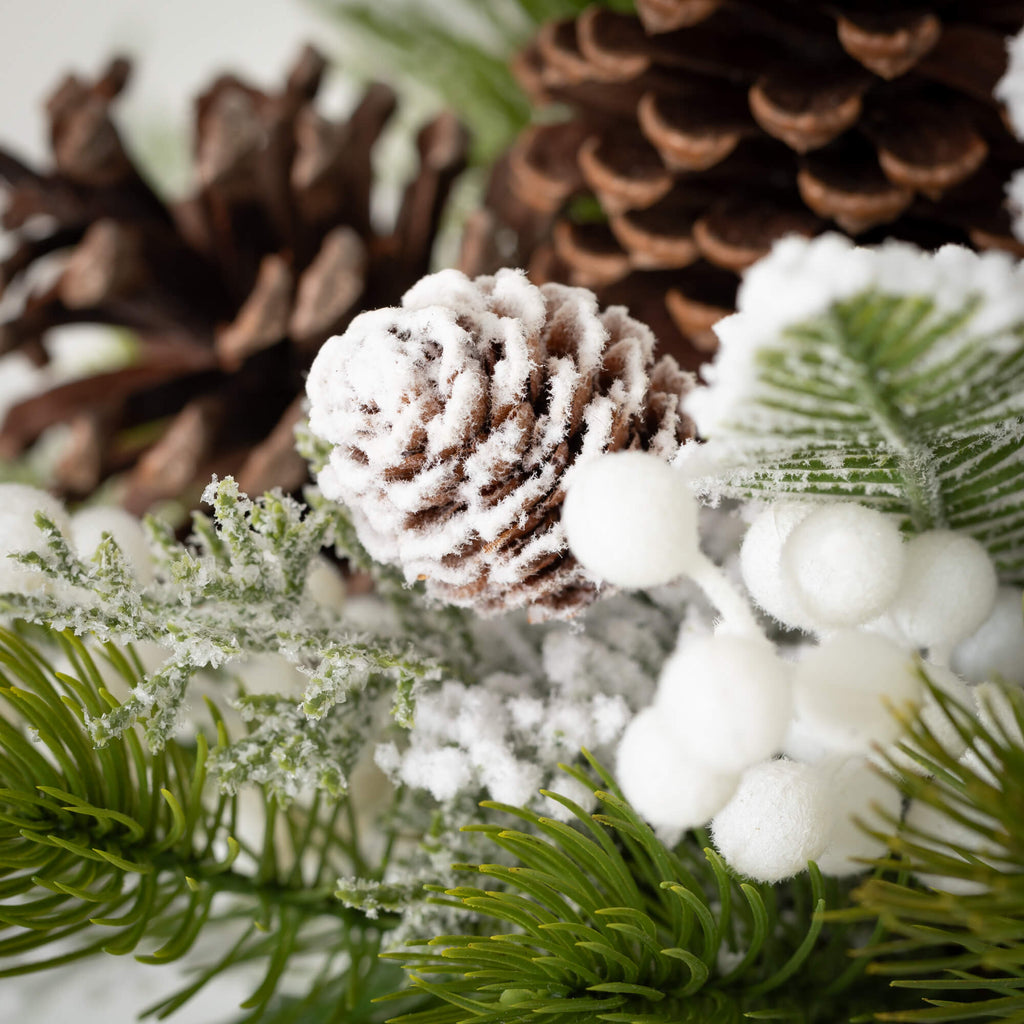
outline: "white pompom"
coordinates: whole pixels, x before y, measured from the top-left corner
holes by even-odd
[[[49,588],[53,581],[43,574],[30,567],[21,565],[7,555],[33,552],[46,553],[45,535],[35,526],[34,516],[37,511],[42,512],[67,536],[70,529],[69,520],[61,502],[44,491],[23,484],[0,484],[0,592],[37,592]]]
[[[962,860],[951,847],[958,847],[984,860],[984,855],[998,852],[978,831],[959,821],[954,820],[930,805],[919,800],[913,800],[908,808],[904,821],[906,836],[913,843],[930,848],[958,860]],[[918,872],[914,875],[921,883],[932,888],[957,895],[972,895],[988,891],[985,885],[972,879],[951,875]],[[996,822],[979,814],[974,814],[979,826],[983,828],[995,826]]]
[[[746,532],[740,552],[740,567],[744,583],[756,603],[766,612],[785,625],[797,628],[809,628],[805,613],[781,575],[780,564],[782,548],[793,529],[817,507],[808,502],[779,502],[766,507],[753,521]]]
[[[791,588],[807,619],[823,630],[858,625],[874,618],[886,609],[898,591],[906,554],[901,535],[893,519],[866,507],[845,502],[817,508],[794,528],[782,549],[781,568],[783,583]]]
[[[757,881],[774,882],[792,876],[805,869],[808,861],[816,859],[824,850],[832,822],[828,775],[816,767],[784,759],[760,762],[746,770],[732,799],[712,820],[711,829],[715,846],[734,870]]]
[[[996,573],[990,557],[984,547],[972,537],[949,530],[932,530],[912,538],[906,546],[906,561],[899,589],[889,609],[889,615],[911,643],[919,647],[948,649],[976,631],[987,619],[994,605],[997,587]]]
[[[960,675],[972,682],[981,682],[998,678],[1019,685],[1024,685],[1024,613],[1021,608],[1024,595],[1019,587],[1003,586],[998,589],[994,605],[989,617],[975,633],[959,643],[952,653],[952,665]]]
[[[572,476],[560,517],[573,553],[585,568],[608,583],[627,588],[653,587],[670,582],[684,573],[698,554],[697,505],[684,477],[658,456],[642,452],[626,451],[600,456],[580,466]]]
[[[700,636],[683,643],[662,669],[655,705],[662,714],[665,726],[675,732],[685,744],[687,757],[721,771],[737,772],[778,752],[792,716],[790,667],[775,655],[774,648],[764,641],[725,634],[714,636]]]
[[[654,826],[669,829],[684,829],[705,825],[727,802],[735,791],[739,778],[737,774],[717,772],[686,758],[684,743],[665,726],[663,713],[654,706],[640,712],[625,730],[618,748],[616,777],[626,798],[640,814]]]
[[[797,716],[827,745],[837,752],[868,753],[874,744],[892,743],[903,729],[892,709],[903,709],[908,704],[919,704],[923,695],[923,686],[911,654],[880,635],[856,631],[842,631],[828,638],[806,655],[796,667],[793,678],[794,705]]]
[[[327,609],[338,611],[345,605],[346,589],[344,578],[337,566],[325,557],[319,556],[311,562],[306,581],[306,591],[315,603]]]
[[[882,857],[886,851],[886,843],[868,833],[865,828],[888,834],[896,828],[901,808],[901,793],[895,784],[875,770],[863,759],[854,759],[841,766],[834,777],[831,792],[833,819],[825,850],[815,861],[824,874],[841,877],[862,872],[867,868],[859,859]]]
[[[70,538],[80,558],[87,561],[92,557],[101,542],[104,533],[109,533],[118,545],[139,581],[145,584],[153,579],[154,574],[152,557],[144,531],[139,520],[123,509],[113,506],[94,506],[77,512],[71,517]]]
[[[966,749],[966,741],[929,690],[923,690],[919,718],[947,753],[957,759]],[[942,693],[964,708],[971,710],[974,706],[974,694],[964,681],[948,668],[926,662],[922,667],[934,686]],[[927,768],[897,746],[893,746],[885,751],[886,758],[872,757],[883,769],[890,770],[894,767],[901,771],[922,774],[927,773]],[[915,743],[907,743],[913,749],[919,749]]]

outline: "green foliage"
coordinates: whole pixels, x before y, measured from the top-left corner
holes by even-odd
[[[1024,581],[1024,325],[994,334],[983,323],[996,299],[973,298],[952,312],[929,295],[903,296],[872,290],[833,304],[824,314],[785,329],[726,366],[711,391],[723,394],[708,448],[720,461],[704,484],[717,492],[739,497],[819,496],[851,498],[903,516],[914,530],[942,527],[970,533],[988,548],[1005,580]]]
[[[863,963],[850,962],[848,952],[865,944],[868,932],[856,922],[825,928],[825,910],[846,904],[845,885],[823,878],[816,868],[780,887],[743,882],[731,874],[701,833],[672,848],[664,845],[618,794],[599,790],[600,813],[589,815],[569,799],[549,793],[576,818],[573,826],[501,804],[483,805],[515,816],[527,824],[525,831],[478,823],[466,828],[486,834],[515,863],[460,866],[461,870],[498,879],[497,891],[469,885],[437,891],[434,901],[475,914],[480,924],[467,920],[466,934],[441,935],[392,955],[412,970],[412,986],[437,997],[435,1006],[394,1018],[395,1024],[499,1024],[603,1021],[638,1024],[739,1021],[745,1015],[800,1021],[831,1020],[838,1002],[850,1013],[878,1002],[880,986],[863,977]],[[593,783],[584,772],[566,768],[585,786]],[[606,785],[612,781],[594,764]]]
[[[236,836],[242,809],[237,797],[213,793],[208,783],[208,742],[202,731],[189,744],[170,738],[155,752],[146,748],[136,727],[127,727],[98,750],[89,742],[85,721],[118,704],[105,687],[101,669],[130,687],[139,684],[138,667],[131,650],[107,644],[98,663],[84,643],[68,634],[51,634],[56,650],[7,630],[0,632],[0,934],[1,978],[97,955],[138,953],[141,961],[158,965],[182,959],[206,930],[223,935],[223,956],[197,971],[194,981],[151,1010],[161,1016],[171,1013],[230,967],[257,961],[265,965],[265,979],[245,1003],[247,1023],[261,1019],[290,963],[312,955],[342,988],[322,1021],[356,1020],[346,1012],[366,1003],[381,985],[374,975],[382,929],[394,922],[382,917],[376,923],[345,907],[333,896],[337,874],[365,868],[354,837],[338,826],[340,805],[314,798],[303,807],[282,808],[271,798],[259,797],[262,837],[254,844]],[[225,725],[215,714],[216,751],[227,743]],[[61,654],[69,670],[57,671],[51,662]],[[300,1018],[278,1014],[280,1024]]]
[[[865,882],[853,894],[862,916],[879,919],[892,937],[868,950],[873,974],[891,978],[894,988],[918,994],[929,1008],[879,1013],[880,1019],[913,1022],[992,1020],[1024,1021],[1024,731],[1024,691],[991,689],[984,721],[934,688],[932,692],[970,751],[959,759],[920,720],[912,725],[912,736],[905,748],[931,775],[901,775],[899,784],[908,798],[930,809],[923,825],[911,815],[889,838],[890,856],[879,864],[886,870],[903,872],[903,879],[877,877]],[[857,910],[838,917],[857,918]]]
[[[509,58],[544,21],[577,16],[593,0],[450,0],[442,5],[432,5],[420,0],[395,0],[386,4],[356,0],[314,0],[338,20],[345,30],[357,37],[374,65],[383,64],[435,93],[470,125],[473,134],[475,159],[485,165],[494,160],[530,119],[530,105],[508,68]],[[631,0],[604,0],[605,5],[630,13],[635,8]]]
[[[406,642],[350,631],[337,611],[317,604],[305,587],[311,563],[344,527],[343,512],[324,503],[311,510],[277,493],[253,500],[241,495],[230,478],[207,489],[214,519],[196,513],[191,547],[177,543],[167,526],[153,519],[147,523],[157,560],[155,582],[141,585],[114,541],[107,536],[91,562],[79,560],[60,531],[42,515],[36,518],[46,537],[47,553],[17,556],[55,581],[42,591],[2,595],[6,610],[28,621],[94,635],[103,641],[142,640],[162,645],[168,655],[162,665],[142,677],[128,698],[115,709],[88,710],[87,721],[95,742],[108,743],[141,720],[149,746],[159,750],[178,727],[192,682],[201,670],[219,670],[248,655],[274,653],[309,677],[305,692],[243,699],[243,716],[253,725],[252,734],[218,751],[212,764],[232,788],[250,779],[266,786],[277,799],[286,800],[313,786],[337,795],[345,789],[347,774],[368,738],[367,725],[378,700],[391,695],[399,722],[410,723],[415,685],[440,674],[440,663]]]

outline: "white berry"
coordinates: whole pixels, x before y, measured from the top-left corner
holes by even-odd
[[[840,877],[865,871],[866,867],[860,859],[882,857],[886,851],[886,843],[868,832],[890,833],[898,822],[901,806],[901,793],[894,783],[882,775],[863,759],[858,758],[845,763],[834,776],[831,792],[833,819],[825,849],[816,862],[824,874]]]
[[[994,605],[997,587],[997,577],[992,561],[984,547],[969,535],[947,530],[931,530],[913,538],[906,544],[906,562],[899,590],[889,610],[889,614],[911,643],[920,647],[950,647],[974,633],[987,619]]]
[[[789,586],[807,618],[823,630],[859,625],[877,616],[887,608],[897,593],[906,556],[899,529],[892,519],[876,511],[856,504],[843,502],[817,508],[794,528],[782,549],[781,568],[783,585]]]
[[[683,644],[663,667],[656,703],[666,725],[685,740],[687,756],[722,771],[736,772],[779,751],[792,715],[790,669],[767,642],[733,635],[699,636]]]
[[[68,516],[59,500],[44,491],[23,484],[0,484],[0,592],[40,591],[48,588],[52,581],[42,573],[21,564],[8,556],[12,554],[46,553],[46,544],[44,535],[35,524],[34,517],[37,511],[46,515],[63,533],[68,534],[70,527]]]
[[[138,519],[119,507],[113,506],[95,506],[80,510],[71,517],[70,538],[80,558],[90,560],[101,542],[104,533],[109,533],[120,549],[140,582],[147,583],[153,579],[154,574],[152,558],[144,531]]]
[[[642,816],[657,827],[680,829],[702,826],[725,805],[735,791],[739,778],[737,774],[717,772],[686,757],[685,743],[665,725],[663,713],[654,706],[640,712],[625,730],[618,748],[616,776],[625,797]]]
[[[923,695],[923,687],[911,654],[883,636],[859,631],[842,631],[826,639],[799,662],[793,676],[794,705],[797,715],[822,742],[837,752],[866,753],[876,744],[891,743],[901,734],[902,726],[893,712],[919,703]]]
[[[683,574],[698,555],[697,504],[683,476],[660,457],[635,450],[602,455],[583,464],[573,474],[560,515],[572,553],[587,570],[609,583],[626,588],[648,588],[668,583]]]
[[[780,565],[782,549],[792,530],[816,508],[813,504],[802,502],[778,502],[767,507],[753,520],[746,533],[740,552],[740,567],[744,583],[756,603],[767,613],[785,625],[796,628],[812,628],[791,587],[782,579]]]
[[[733,799],[712,819],[711,828],[714,845],[734,870],[757,881],[774,882],[791,876],[805,869],[808,861],[816,859],[824,850],[831,825],[830,796],[826,775],[815,767],[784,759],[760,762],[746,770]]]
[[[1024,685],[1024,613],[1022,609],[1022,591],[1019,587],[1003,586],[998,589],[991,613],[978,630],[958,644],[952,653],[952,666],[961,675],[973,683],[999,678],[1018,685]]]

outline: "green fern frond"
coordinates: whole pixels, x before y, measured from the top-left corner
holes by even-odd
[[[723,342],[706,393],[694,394],[692,411],[710,446],[696,460],[710,464],[700,486],[712,493],[748,498],[808,497],[853,499],[901,516],[914,531],[945,527],[972,535],[987,547],[1005,581],[1024,582],[1024,310],[1014,297],[1021,285],[1007,260],[960,251],[932,256],[885,249],[837,252],[837,240],[827,236],[809,243],[789,240],[751,274],[740,299],[740,313],[722,324]],[[783,272],[802,278],[804,309],[820,288],[822,313],[785,318],[773,308],[772,285]],[[828,289],[873,275],[878,283],[828,302]],[[825,272],[815,274],[815,260],[835,263]],[[890,263],[897,264],[891,288],[885,279]],[[972,289],[971,274],[982,284]]]
[[[115,672],[128,687],[139,683],[131,650],[108,645],[99,664],[83,641],[66,634],[51,635],[60,647],[48,650],[24,636],[3,629],[0,642],[0,978],[35,971],[95,955],[135,953],[140,961],[157,965],[182,959],[205,929],[221,927],[230,938],[221,959],[199,971],[195,981],[151,1010],[161,1016],[171,1013],[228,968],[256,961],[266,964],[264,981],[245,1004],[254,1022],[275,997],[278,982],[293,959],[316,955],[352,986],[355,982],[337,966],[341,957],[369,976],[389,917],[371,921],[334,898],[334,879],[360,863],[351,839],[336,827],[337,806],[315,798],[305,807],[280,808],[272,799],[262,799],[263,842],[255,845],[234,838],[240,812],[238,798],[212,792],[208,780],[208,742],[201,731],[189,745],[170,738],[157,752],[148,750],[133,726],[101,748],[93,748],[85,721],[117,703],[104,686],[101,670]],[[227,743],[225,724],[214,714],[217,750]],[[52,668],[52,655],[62,655],[68,671]]]
[[[988,688],[983,719],[933,686],[932,694],[967,745],[967,754],[956,757],[920,720],[912,724],[904,755],[916,759],[929,774],[905,773],[897,778],[911,805],[926,808],[924,815],[910,814],[889,839],[890,857],[878,863],[883,869],[902,872],[903,879],[873,877],[852,893],[861,913],[880,920],[892,937],[868,950],[871,973],[892,979],[892,987],[918,995],[928,1007],[878,1013],[880,1020],[920,1022],[1024,1020],[1024,691]],[[838,916],[855,918],[857,910]]]
[[[547,793],[575,818],[572,826],[525,810],[496,804],[482,805],[525,821],[526,831],[480,823],[465,828],[486,834],[514,863],[458,866],[460,870],[496,879],[497,889],[469,885],[437,891],[432,901],[475,914],[481,923],[464,934],[439,936],[390,955],[407,966],[413,987],[436,997],[436,1006],[393,1018],[395,1024],[454,1024],[471,1021],[516,1024],[597,1020],[626,1023],[737,1021],[747,1014],[799,1021],[828,1020],[839,998],[850,1008],[867,1006],[877,989],[846,954],[868,940],[861,924],[825,927],[824,912],[846,902],[843,884],[823,878],[815,867],[782,888],[744,882],[732,875],[701,833],[672,849],[664,844],[617,793],[597,790],[601,811],[591,816],[567,797]],[[594,783],[583,771],[566,769],[588,787]]]

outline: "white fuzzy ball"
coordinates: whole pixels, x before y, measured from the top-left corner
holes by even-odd
[[[923,686],[911,654],[880,635],[856,631],[842,631],[826,639],[799,662],[793,675],[793,691],[796,714],[828,746],[837,752],[866,753],[876,744],[892,743],[903,729],[891,708],[901,709],[908,704],[919,704],[923,695]]]
[[[154,577],[153,562],[144,531],[139,520],[123,509],[113,506],[95,506],[77,511],[71,518],[70,538],[80,558],[90,560],[101,542],[104,533],[109,533],[120,548],[140,583],[149,583]]]
[[[325,608],[336,611],[341,609],[345,603],[346,589],[344,578],[337,566],[325,557],[319,556],[311,562],[306,581],[306,591],[315,603]]]
[[[997,587],[997,577],[992,561],[984,547],[969,535],[947,530],[932,530],[912,538],[906,545],[906,561],[899,589],[888,613],[912,644],[922,647],[950,647],[974,633],[987,619],[994,605]]]
[[[21,484],[0,484],[0,592],[36,592],[46,589],[52,581],[40,572],[18,563],[7,556],[32,552],[46,553],[45,537],[35,524],[34,516],[37,511],[42,512],[67,536],[70,529],[69,519],[61,503],[45,491]]]
[[[664,724],[685,739],[687,756],[721,771],[737,772],[779,751],[792,715],[790,667],[777,657],[772,646],[763,641],[725,634],[697,637],[684,642],[663,667],[655,706],[662,712]]]
[[[827,775],[813,766],[783,759],[761,762],[747,769],[732,800],[714,818],[711,824],[712,836],[717,849],[734,870],[757,881],[774,882],[792,876],[805,869],[808,861],[816,859],[824,850],[832,823]]]
[[[896,785],[871,767],[865,759],[854,759],[841,766],[835,775],[830,789],[833,819],[825,849],[816,862],[824,874],[835,876],[844,876],[859,873],[867,868],[857,859],[881,857],[886,851],[886,843],[868,833],[865,828],[885,833],[891,832],[899,818],[902,796]]]
[[[740,552],[740,568],[744,583],[756,603],[767,613],[785,625],[797,628],[808,628],[807,618],[792,589],[782,578],[780,566],[782,549],[792,530],[817,507],[807,502],[778,502],[767,507],[752,521],[745,535]]]
[[[993,607],[987,619],[975,633],[959,643],[952,653],[952,665],[960,675],[972,682],[981,682],[997,678],[1019,685],[1024,685],[1024,612],[1022,608],[1023,591],[1017,587],[1003,586],[998,589]]]
[[[807,619],[824,630],[862,624],[875,617],[888,607],[898,590],[906,556],[901,535],[894,520],[867,507],[845,502],[817,508],[794,527],[782,549],[780,565],[783,585],[789,587]]]
[[[679,737],[665,725],[663,713],[654,706],[640,712],[625,730],[618,748],[616,777],[626,798],[638,812],[654,826],[669,829],[682,829],[702,826],[725,805],[735,791],[739,778],[735,773],[721,773],[690,760]]]
[[[604,581],[626,588],[646,588],[668,583],[684,573],[698,553],[697,504],[684,477],[658,456],[634,450],[600,456],[583,464],[573,473],[560,516],[573,554],[586,569]]]

